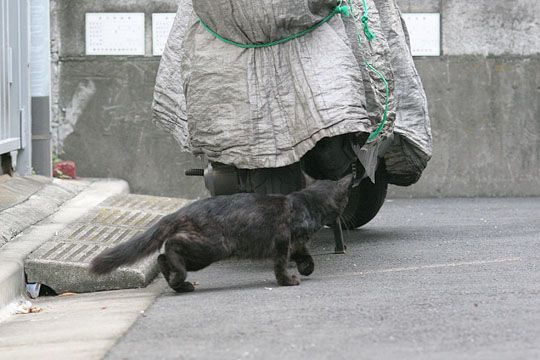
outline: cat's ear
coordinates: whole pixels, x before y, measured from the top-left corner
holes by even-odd
[[[351,187],[353,179],[353,175],[351,174],[350,174],[346,176],[339,180],[338,179],[338,184],[340,188],[344,190],[348,190]]]
[[[303,171],[302,172],[304,179],[305,186],[307,187],[311,185],[317,181],[315,179],[311,177]]]

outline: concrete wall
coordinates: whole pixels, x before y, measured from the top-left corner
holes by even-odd
[[[417,58],[416,63],[429,100],[434,140],[434,156],[419,183],[409,188],[391,188],[390,196],[517,196],[540,195],[540,2],[536,0],[481,0],[473,2],[466,0],[400,0],[401,10],[405,12],[440,12],[442,16],[442,56],[438,58]]]
[[[181,153],[172,137],[159,129],[151,122],[151,105],[153,88],[160,58],[151,56],[151,14],[157,12],[176,12],[176,0],[114,0],[51,0],[52,22],[53,94],[53,133],[56,148],[62,159],[71,159],[77,162],[79,175],[91,177],[115,177],[127,180],[133,192],[160,195],[196,197],[206,193],[201,179],[184,177],[184,169],[202,166],[202,162],[185,153]],[[85,16],[86,12],[146,12],[147,56],[127,57],[85,57]]]
[[[399,0],[403,12],[440,12],[442,16],[442,56],[435,58],[417,58],[416,62],[429,99],[434,137],[434,157],[420,182],[409,188],[391,187],[390,196],[471,196],[540,195],[540,55],[540,2],[536,0],[481,0],[474,2],[463,0]],[[140,0],[52,0],[53,74],[54,132],[58,150],[63,152],[62,157],[76,160],[82,176],[112,176],[127,179],[135,192],[196,197],[205,193],[200,180],[186,179],[183,175],[184,169],[201,165],[201,161],[179,151],[172,138],[154,126],[150,120],[152,89],[160,58],[150,56],[151,12],[175,12],[175,0],[148,1]],[[115,12],[145,12],[147,16],[147,56],[133,57],[84,57],[84,13],[89,12]]]

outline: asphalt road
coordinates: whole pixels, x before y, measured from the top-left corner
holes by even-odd
[[[277,287],[273,277],[271,262],[229,261],[216,264],[202,271],[190,274],[189,279],[199,282],[195,293],[178,295],[169,290],[164,292],[108,354],[109,359],[445,359],[540,359],[540,198],[523,199],[454,199],[398,200],[386,202],[377,219],[360,230],[347,232],[348,251],[347,255],[334,255],[332,233],[326,229],[313,242],[317,270],[298,287]]]

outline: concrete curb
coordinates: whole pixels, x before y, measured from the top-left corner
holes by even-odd
[[[91,181],[86,180],[78,181],[74,181],[54,179],[48,183],[39,178],[14,178],[0,185],[0,188],[9,207],[0,210],[0,247],[9,242],[15,237],[30,226],[35,224],[54,213],[67,201],[73,198],[82,191],[91,185]],[[10,198],[14,201],[10,204]]]
[[[59,207],[58,211],[40,222],[28,228],[0,249],[0,310],[18,299],[24,297],[25,287],[24,260],[31,252],[53,237],[68,224],[82,217],[90,210],[106,199],[114,195],[129,193],[129,186],[126,181],[113,179],[101,180],[88,179],[90,185],[76,196]]]
[[[34,176],[24,177],[4,175],[0,175],[0,211],[10,208],[24,201],[48,185],[52,184],[53,179],[41,176]]]

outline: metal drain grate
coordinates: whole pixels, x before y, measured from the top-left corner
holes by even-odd
[[[166,213],[151,213],[135,210],[114,209],[108,208],[100,208],[87,215],[81,222],[105,225],[110,225],[132,227],[141,227],[145,228],[150,226],[161,218]]]
[[[128,197],[120,195],[118,196],[114,196],[104,201],[101,205],[101,207],[116,208],[128,208],[132,210],[139,210],[147,212],[154,212],[163,214],[167,214],[175,211],[186,204],[186,200],[175,198],[168,198],[140,195],[130,195]]]
[[[143,229],[124,228],[117,226],[108,226],[88,224],[72,224],[66,230],[66,237],[64,237],[66,242],[78,242],[82,241],[85,242],[99,243],[108,246],[113,246],[134,236],[145,230]]]
[[[82,292],[141,287],[145,286],[157,275],[157,269],[155,257],[150,257],[132,266],[120,268],[107,276],[98,277],[88,273],[88,265],[95,256],[105,249],[116,245],[144,231],[163,216],[187,205],[189,201],[182,199],[137,195],[117,195],[106,200],[79,220],[69,225],[52,240],[47,242],[30,255],[26,261],[25,266],[28,282],[36,282],[44,284],[52,288],[58,293],[69,291]]]

